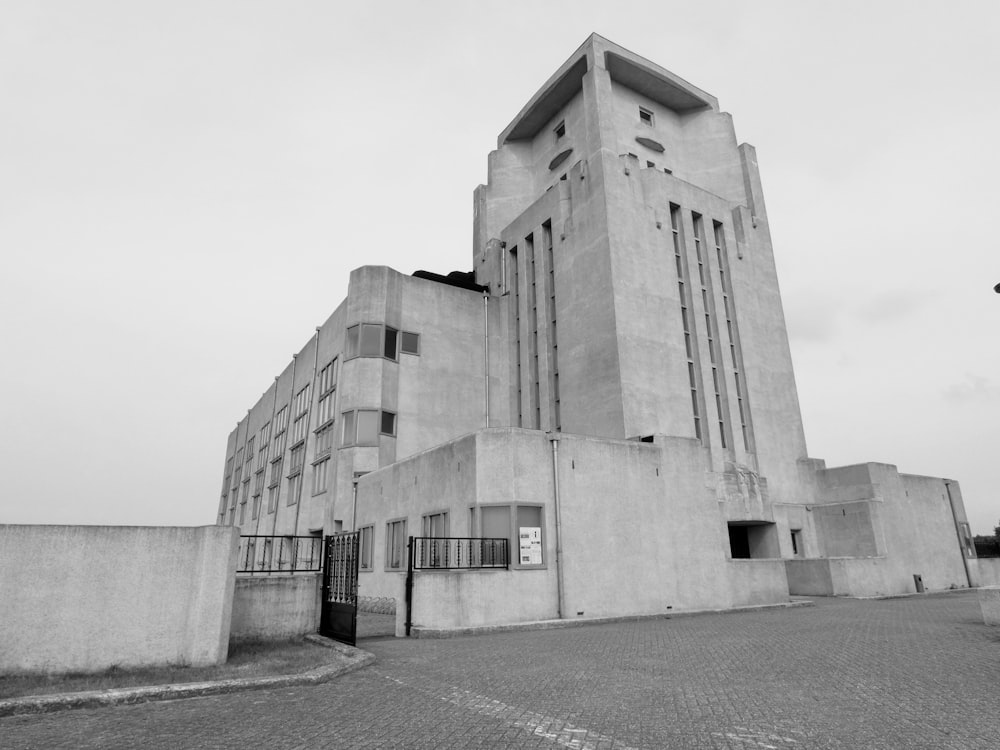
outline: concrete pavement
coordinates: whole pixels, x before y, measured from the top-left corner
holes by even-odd
[[[0,748],[383,748],[821,748],[1000,748],[1000,629],[983,625],[974,591],[886,600],[818,599],[815,607],[614,623],[569,629],[503,633],[438,640],[374,640],[358,644],[378,657],[376,664],[322,685],[286,688],[159,703],[0,719]]]

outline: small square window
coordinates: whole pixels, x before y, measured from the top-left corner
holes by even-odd
[[[649,168],[655,168],[655,163],[647,160],[646,163],[646,167]]]
[[[560,121],[558,125],[553,129],[557,139],[561,138],[565,136],[566,130],[564,121]]]
[[[419,334],[417,333],[402,331],[400,337],[400,351],[406,354],[419,355]]]
[[[640,122],[647,125],[652,126],[654,123],[654,119],[653,112],[649,110],[639,106],[639,114]]]

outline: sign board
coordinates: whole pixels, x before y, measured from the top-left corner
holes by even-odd
[[[542,565],[541,527],[519,527],[519,561],[521,565]]]

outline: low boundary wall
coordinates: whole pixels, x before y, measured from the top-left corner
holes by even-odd
[[[968,559],[968,563],[974,586],[1000,586],[1000,558],[976,558],[972,559]]]
[[[290,638],[308,633],[316,632],[319,626],[321,599],[321,573],[303,573],[291,575],[253,576],[240,576],[236,578],[232,610],[231,639],[273,639]]]
[[[167,664],[200,666],[224,663],[227,657],[239,530],[229,526],[167,527],[0,525],[0,672],[94,672],[113,666],[136,667]]]

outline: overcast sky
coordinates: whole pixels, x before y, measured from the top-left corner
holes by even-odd
[[[991,533],[1000,513],[993,462],[1000,459],[1000,297],[991,290],[1000,279],[996,216],[1000,200],[1000,2],[487,2],[183,1],[143,2],[0,0],[0,477],[0,522],[202,525],[215,521],[228,432],[345,296],[349,270],[367,263],[442,272],[471,269],[472,190],[486,179],[487,153],[524,103],[592,31],[598,33],[709,91],[734,118],[737,136],[758,150],[810,454],[831,466],[872,460],[896,464],[901,471],[959,479],[974,533]]]

